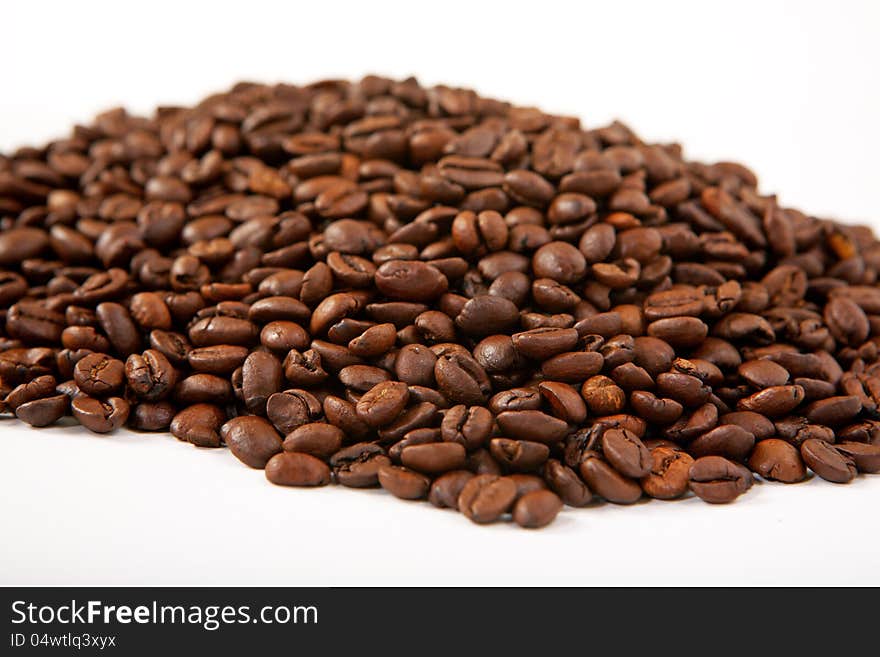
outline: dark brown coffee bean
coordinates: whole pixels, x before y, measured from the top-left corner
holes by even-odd
[[[603,356],[597,352],[585,351],[587,352],[567,352],[559,354],[543,362],[541,366],[541,371],[545,378],[556,381],[560,381],[568,383],[575,383],[587,379],[600,372],[604,364]]]
[[[814,439],[808,439],[801,444],[800,453],[807,466],[823,479],[836,483],[848,483],[857,475],[857,469],[853,459],[848,455],[826,441]]]
[[[318,458],[326,460],[339,451],[344,439],[344,434],[342,430],[334,425],[322,422],[310,422],[294,428],[284,439],[283,446],[284,451],[299,452],[306,453]]]
[[[582,386],[581,393],[591,413],[595,415],[611,415],[622,411],[626,403],[626,393],[607,376],[597,375],[588,379]]]
[[[226,419],[226,415],[217,405],[205,403],[198,403],[187,407],[176,414],[170,425],[171,433],[176,437],[200,447],[219,447],[221,443],[220,430]]]
[[[406,384],[401,382],[383,381],[370,388],[361,398],[356,405],[357,416],[364,422],[372,427],[378,427],[389,424],[401,414],[409,401],[409,393]]]
[[[544,360],[561,353],[571,351],[577,343],[579,338],[577,331],[573,328],[542,328],[514,334],[512,338],[514,347],[518,353],[525,357],[537,360]]]
[[[691,466],[689,473],[689,486],[696,495],[705,501],[711,503],[729,503],[748,489],[749,482],[740,466],[720,456],[705,456],[696,460]]]
[[[450,353],[438,357],[434,367],[434,375],[439,389],[449,402],[471,405],[478,405],[484,403],[486,397],[491,390],[491,386],[488,377],[482,367],[470,356],[465,353]]]
[[[755,436],[738,425],[730,425],[721,425],[695,438],[688,446],[688,451],[697,458],[710,455],[724,456],[736,460],[741,460],[746,457],[755,445]]]
[[[798,449],[787,442],[779,439],[771,438],[757,442],[749,459],[749,467],[764,478],[789,483],[795,483],[803,480],[806,476],[806,470]]]
[[[298,389],[290,389],[282,392],[276,392],[269,396],[266,405],[266,415],[278,431],[284,435],[288,434],[298,427],[320,418],[322,411],[322,405],[316,397],[307,391]]]
[[[579,467],[581,476],[592,491],[610,502],[617,504],[633,504],[642,496],[642,490],[638,483],[621,474],[608,463],[601,458],[597,452],[589,450],[583,454]]]
[[[855,464],[859,472],[868,473],[875,473],[880,472],[880,444],[869,444],[856,442],[842,441],[834,445],[838,452],[851,459]]]
[[[475,475],[467,470],[455,470],[446,473],[435,479],[431,486],[428,497],[428,501],[433,505],[439,508],[445,508],[458,509],[458,499],[462,489]]]
[[[766,360],[753,360],[741,364],[736,371],[746,382],[759,389],[762,389],[775,386],[785,386],[788,382],[789,374],[783,367],[772,361]]]
[[[233,455],[249,467],[261,469],[265,467],[271,457],[280,452],[282,443],[281,438],[270,423],[263,418],[255,416],[242,416],[231,419],[222,426],[220,432],[221,438]]]
[[[141,340],[140,335],[126,308],[120,304],[105,302],[98,305],[96,309],[98,319],[104,332],[118,354],[125,358],[141,349]]]
[[[466,458],[465,448],[460,444],[452,442],[435,442],[433,443],[407,446],[402,450],[401,461],[403,465],[416,471],[432,475],[456,470],[464,466]]]
[[[825,425],[837,425],[848,421],[858,414],[862,407],[861,401],[855,396],[836,396],[816,401],[807,406],[803,411],[810,422]]]
[[[547,490],[537,490],[525,494],[516,501],[513,510],[513,519],[520,526],[526,528],[541,528],[551,523],[562,508],[563,502],[554,492]]]
[[[496,419],[503,435],[519,440],[527,440],[550,444],[561,441],[569,431],[569,426],[565,421],[537,410],[519,410],[517,411],[504,411],[497,415]]]
[[[548,458],[550,451],[546,444],[525,440],[513,440],[505,438],[493,438],[489,444],[490,452],[496,460],[510,470],[516,472],[527,472],[537,470]]]
[[[468,451],[472,451],[484,445],[492,433],[494,426],[494,419],[492,415],[485,407],[473,406],[469,408],[464,405],[457,405],[445,411],[441,425],[441,436],[443,441],[459,443],[464,446]]]
[[[382,447],[371,443],[359,443],[342,449],[331,457],[330,464],[333,468],[337,481],[344,486],[359,488],[376,486],[379,484],[378,475],[379,470],[382,466],[392,464]]]
[[[124,425],[129,415],[130,407],[127,401],[118,397],[109,397],[105,399],[98,399],[88,396],[80,396],[72,399],[71,406],[74,417],[86,428],[96,433],[109,433]]]
[[[378,473],[379,484],[385,489],[400,499],[413,500],[423,499],[427,496],[431,483],[430,479],[424,475],[404,467],[389,465],[384,465],[379,468]]]
[[[566,504],[573,507],[584,507],[592,501],[592,494],[590,490],[571,468],[554,459],[549,459],[543,469],[543,476],[548,485],[562,500]]]
[[[308,454],[295,452],[282,452],[271,457],[265,467],[266,478],[273,484],[287,486],[312,487],[330,484],[330,469],[324,462]]]
[[[476,337],[505,332],[516,326],[519,320],[519,312],[517,306],[511,301],[500,296],[494,296],[490,294],[480,294],[467,301],[455,318],[455,325],[466,334]]]
[[[673,447],[659,446],[651,449],[652,466],[649,473],[641,479],[642,488],[648,496],[658,499],[674,499],[680,497],[688,490],[689,472],[694,460],[690,455]]]
[[[638,437],[625,429],[607,429],[602,436],[602,453],[611,465],[619,472],[628,477],[641,478],[651,472],[652,462],[651,454]]]
[[[281,389],[283,373],[280,361],[274,356],[268,352],[254,351],[247,358],[242,366],[242,390],[245,404],[250,412],[261,415],[266,415],[266,405],[269,398]]]
[[[386,262],[377,269],[375,276],[375,284],[380,292],[390,298],[405,301],[423,302],[435,299],[445,292],[449,286],[446,278],[439,270],[432,266],[418,261],[397,260]]]
[[[766,416],[777,417],[789,413],[803,401],[804,391],[802,387],[794,385],[776,386],[762,389],[745,398],[739,400],[737,407],[740,410],[752,411]]]
[[[70,404],[70,400],[67,395],[59,394],[27,401],[15,407],[15,414],[17,418],[35,427],[44,427],[52,425],[66,415]]]
[[[487,524],[497,520],[510,509],[516,499],[517,491],[515,483],[511,479],[490,474],[479,474],[467,482],[462,489],[458,499],[458,509],[467,517],[474,522],[480,524]]]

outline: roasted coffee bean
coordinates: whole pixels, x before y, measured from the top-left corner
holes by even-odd
[[[750,468],[756,473],[767,479],[779,481],[786,483],[795,483],[803,480],[806,476],[806,470],[798,449],[789,443],[779,439],[771,438],[757,442],[748,462]]]
[[[602,436],[602,453],[611,465],[619,472],[627,477],[638,478],[644,477],[651,471],[652,463],[651,454],[638,437],[625,429],[614,429],[606,429]]]
[[[344,439],[344,434],[342,430],[332,424],[321,422],[311,422],[294,428],[284,439],[283,444],[284,451],[301,452],[326,460],[339,451]]]
[[[130,412],[130,407],[127,401],[118,397],[109,397],[105,399],[98,399],[84,395],[74,398],[71,403],[71,407],[74,417],[86,428],[96,433],[109,433],[124,425]]]
[[[592,493],[583,481],[572,469],[555,459],[549,459],[543,469],[543,476],[548,485],[562,500],[566,504],[573,507],[584,507],[592,501]]]
[[[610,502],[617,504],[633,504],[642,496],[642,490],[638,483],[620,473],[608,463],[595,451],[588,450],[583,453],[579,466],[581,476],[592,491]]]
[[[450,402],[472,405],[478,405],[484,402],[491,389],[491,385],[485,371],[474,359],[465,353],[449,353],[438,357],[434,367],[434,375],[439,389]]]
[[[570,351],[575,347],[579,339],[578,331],[573,328],[541,328],[514,334],[512,338],[515,350],[524,357],[542,361],[559,354]]]
[[[859,472],[870,473],[875,473],[880,472],[880,445],[855,442],[843,441],[835,444],[834,447],[845,456],[850,458],[855,464]]]
[[[516,472],[528,472],[538,469],[548,458],[550,451],[546,444],[527,440],[513,440],[505,438],[493,438],[489,444],[490,454],[501,464],[510,470]]]
[[[582,385],[581,394],[585,401],[589,411],[595,415],[611,415],[622,411],[626,403],[626,394],[613,380],[605,376],[599,375],[590,378]]]
[[[292,389],[270,395],[266,404],[266,415],[278,431],[284,435],[288,434],[298,427],[308,423],[320,417],[322,413],[322,405],[316,397],[307,391],[298,389]]]
[[[521,410],[517,411],[505,411],[498,414],[496,418],[499,427],[503,435],[519,440],[528,440],[551,444],[562,440],[569,431],[569,426],[565,421],[537,410]]]
[[[401,461],[404,466],[423,473],[433,475],[456,470],[464,466],[466,458],[465,448],[461,444],[450,442],[435,442],[426,444],[406,446],[401,453]]]
[[[517,491],[515,483],[511,479],[491,474],[479,474],[467,482],[462,489],[458,499],[458,509],[467,517],[474,522],[480,524],[487,524],[497,520],[510,509],[516,499]]]
[[[141,402],[134,406],[129,417],[129,426],[133,429],[140,431],[168,431],[172,421],[176,413],[176,408],[171,402],[165,401],[157,402]]]
[[[18,419],[35,427],[45,427],[53,424],[66,415],[70,404],[70,399],[65,394],[58,394],[27,401],[15,407],[15,414]]]
[[[255,416],[243,416],[233,418],[221,426],[220,437],[236,458],[251,467],[260,469],[265,468],[270,458],[281,451],[282,442],[281,438],[270,423],[263,418]]]
[[[742,467],[720,456],[704,456],[694,461],[689,470],[689,487],[699,497],[709,503],[728,503],[749,489],[750,483]]]
[[[735,460],[742,460],[750,453],[755,444],[755,436],[740,426],[731,424],[732,425],[721,425],[695,438],[688,446],[688,450],[695,458],[710,455],[724,456]]]
[[[811,438],[803,442],[800,447],[800,453],[807,466],[823,479],[836,483],[847,483],[857,476],[857,469],[854,460],[846,453],[839,450],[833,445],[828,442]]]
[[[392,464],[383,448],[372,443],[359,443],[342,449],[334,454],[330,460],[330,464],[333,468],[337,481],[343,485],[358,488],[378,486],[378,474],[380,467]]]
[[[458,509],[458,499],[462,489],[475,476],[472,472],[465,470],[455,470],[446,473],[434,480],[429,491],[428,500],[431,504],[439,508],[445,508]]]
[[[674,499],[680,497],[688,490],[689,472],[694,460],[689,454],[673,447],[665,446],[659,446],[651,449],[652,465],[648,474],[641,479],[641,487],[648,496],[658,499]]]
[[[430,479],[424,475],[404,467],[389,465],[382,465],[378,471],[378,480],[383,489],[388,491],[400,499],[413,500],[423,499],[427,496],[431,483]]]
[[[148,349],[142,355],[134,354],[130,355],[126,361],[124,369],[125,377],[131,390],[137,397],[146,401],[155,401],[165,398],[173,390],[178,378],[177,372],[165,356],[157,350]]]
[[[171,422],[170,431],[176,437],[200,447],[219,447],[221,443],[220,430],[226,419],[226,413],[215,404],[198,403],[187,407],[177,413]]]
[[[468,451],[472,451],[484,445],[492,433],[494,426],[494,418],[488,409],[478,406],[473,406],[469,408],[464,405],[457,405],[445,411],[441,424],[441,437],[443,441],[459,443],[465,447]]]
[[[516,501],[513,510],[513,519],[520,526],[526,528],[541,528],[551,523],[562,508],[563,502],[554,492],[547,490],[537,490],[525,494]]]
[[[794,385],[774,386],[763,389],[739,400],[737,406],[739,410],[752,411],[766,416],[777,417],[789,413],[803,401],[804,391],[802,387]]]
[[[271,457],[265,466],[266,478],[273,484],[287,486],[310,487],[328,485],[331,479],[330,469],[324,462],[308,454],[295,452],[282,452]]]
[[[202,347],[190,350],[186,355],[186,359],[191,368],[195,371],[218,375],[229,374],[244,363],[249,353],[246,347],[231,345],[216,345],[207,347]]]
[[[254,351],[247,358],[242,366],[242,391],[245,404],[250,412],[260,415],[265,415],[267,402],[270,397],[281,389],[283,375],[281,362],[269,352]]]
[[[372,427],[378,427],[389,424],[402,413],[409,400],[409,393],[406,384],[401,382],[383,381],[370,388],[360,399],[356,405],[357,416],[364,422]]]

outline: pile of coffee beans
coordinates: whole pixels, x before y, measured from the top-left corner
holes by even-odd
[[[677,144],[646,144],[623,124],[584,130],[578,120],[480,97],[470,90],[369,76],[356,83],[332,80],[304,86],[241,83],[192,107],[161,107],[148,119],[114,109],[42,148],[22,148],[0,159],[0,411],[40,428],[71,416],[90,431],[165,431],[200,448],[223,447],[276,485],[381,487],[398,497],[453,508],[478,524],[509,518],[525,528],[550,524],[562,507],[696,496],[712,503],[730,502],[749,489],[755,477],[794,484],[813,474],[838,484],[880,469],[880,245],[869,230],[809,216],[758,192],[756,176],[741,164],[687,162]]]

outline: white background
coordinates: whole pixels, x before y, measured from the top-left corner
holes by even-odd
[[[880,215],[877,156],[880,152],[880,3],[872,2],[511,2],[244,2],[153,2],[148,3],[20,2],[4,5],[0,62],[0,151],[64,135],[72,124],[115,104],[146,113],[158,104],[188,103],[241,79],[305,82],[324,77],[358,77],[368,72],[469,86],[485,94],[581,117],[586,125],[599,125],[619,116],[647,139],[682,142],[691,158],[740,160],[757,171],[765,191],[779,192],[781,202],[824,216],[875,224]],[[0,422],[0,584],[576,584],[880,584],[880,561],[877,557],[880,476],[839,487],[816,479],[793,487],[762,483],[730,507],[712,507],[694,499],[564,511],[553,526],[538,533],[509,526],[476,527],[457,514],[394,499],[384,493],[332,488],[313,491],[275,488],[224,451],[197,450],[166,435],[119,434],[100,438],[74,427],[34,431],[5,419]]]

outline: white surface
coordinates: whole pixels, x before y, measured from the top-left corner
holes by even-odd
[[[880,152],[880,39],[880,2],[865,2],[614,3],[536,2],[350,3],[249,2],[11,3],[3,9],[4,36],[0,43],[0,149],[43,142],[117,103],[145,113],[160,103],[188,103],[243,78],[303,82],[327,76],[358,77],[368,71],[472,87],[483,93],[582,117],[586,125],[600,125],[620,116],[648,139],[681,141],[692,158],[741,160],[759,173],[764,191],[779,191],[782,203],[855,222],[880,218],[876,154]],[[360,492],[335,487],[314,491],[280,489],[266,483],[261,472],[247,470],[225,451],[197,450],[168,436],[124,434],[101,438],[72,427],[33,431],[11,421],[0,421],[0,584],[70,583],[93,584],[880,584],[880,563],[876,557],[880,476],[840,487],[817,480],[795,486],[763,484],[729,507],[712,507],[697,500],[568,510],[547,531],[525,532],[509,526],[477,527],[456,514],[394,499],[381,492]]]
[[[164,435],[142,435],[125,432],[99,438],[78,427],[31,430],[7,420],[0,423],[0,510],[4,539],[0,545],[0,584],[285,585],[629,585],[784,584],[789,585],[880,584],[876,511],[880,501],[880,476],[861,477],[849,485],[834,485],[816,478],[798,485],[757,484],[734,504],[714,507],[694,498],[670,502],[652,501],[626,507],[608,504],[584,509],[565,509],[553,525],[539,531],[525,531],[509,523],[478,527],[454,511],[436,509],[426,503],[401,501],[380,490],[360,491],[335,486],[314,490],[275,487],[260,472],[242,465],[226,450],[201,450]]]

